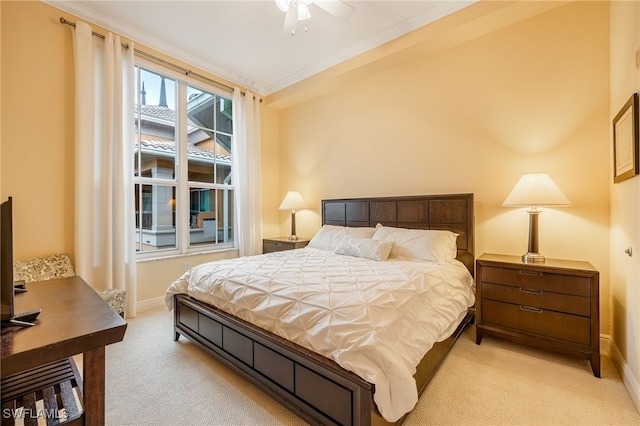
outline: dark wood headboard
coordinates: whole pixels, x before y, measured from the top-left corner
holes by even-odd
[[[375,227],[378,223],[387,226],[415,229],[449,230],[458,234],[457,240],[458,258],[474,275],[474,202],[473,194],[454,194],[411,196],[366,198],[336,199],[322,200],[322,224],[357,227]]]

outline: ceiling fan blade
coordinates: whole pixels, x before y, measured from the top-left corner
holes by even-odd
[[[354,7],[340,0],[314,0],[313,3],[324,10],[340,19],[345,21],[350,18],[354,11]]]
[[[297,1],[291,1],[289,8],[285,16],[283,31],[283,35],[294,35],[297,28],[298,22],[298,6]]]

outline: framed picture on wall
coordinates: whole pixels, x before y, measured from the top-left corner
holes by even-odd
[[[614,159],[614,183],[618,183],[630,178],[640,173],[639,156],[639,137],[638,94],[634,93],[630,99],[625,104],[613,120],[613,137]]]

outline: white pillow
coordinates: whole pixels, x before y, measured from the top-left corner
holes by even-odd
[[[375,240],[392,241],[394,244],[390,254],[391,258],[397,257],[423,261],[428,261],[440,263],[452,261],[457,255],[456,239],[458,234],[449,231],[439,230],[425,230],[385,227],[378,223],[373,239]]]
[[[366,227],[347,227],[331,225],[324,225],[311,240],[308,245],[308,247],[334,252],[343,237],[347,236],[351,236],[370,239],[376,231],[376,228]]]
[[[343,236],[335,251],[336,254],[346,255],[380,261],[387,261],[393,246],[393,242],[391,241],[374,240],[369,238],[365,238],[350,236]]]

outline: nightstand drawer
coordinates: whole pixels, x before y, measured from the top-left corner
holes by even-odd
[[[264,253],[281,251],[293,249],[295,247],[293,243],[288,242],[274,241],[263,241],[263,251]]]
[[[524,305],[549,310],[589,317],[591,313],[591,299],[587,297],[563,294],[506,285],[495,284],[484,282],[482,284],[482,291],[483,299],[488,299],[520,305]]]
[[[483,282],[487,282],[515,287],[535,291],[545,291],[568,294],[586,297],[591,297],[591,282],[589,278],[572,275],[565,275],[522,269],[516,269],[492,267],[484,267],[482,271],[482,278]]]
[[[310,240],[306,238],[300,238],[296,240],[290,240],[286,237],[275,238],[263,239],[263,253],[269,253],[282,251],[303,248],[307,246]]]
[[[590,318],[586,317],[545,310],[524,305],[519,305],[488,300],[483,300],[482,322],[486,324],[492,324],[534,334],[558,339],[583,345],[591,345],[590,326]]]

